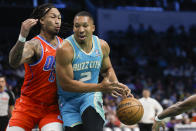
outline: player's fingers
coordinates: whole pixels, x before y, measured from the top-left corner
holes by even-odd
[[[131,98],[132,93],[131,95],[131,90],[129,89],[124,90],[126,91],[126,96],[129,97],[130,96]]]
[[[33,19],[28,19],[23,22],[25,24],[27,24],[33,22]]]
[[[31,20],[27,23],[30,25],[38,22],[38,19],[34,19],[32,20]]]
[[[116,98],[120,96],[121,98],[122,95],[115,91],[114,90],[111,94],[112,96]]]
[[[153,124],[152,129],[152,131],[156,131],[156,126],[157,125]]]
[[[31,27],[37,24],[37,21],[34,21],[30,23],[30,25]]]
[[[128,96],[129,97],[134,98],[134,95],[130,93]]]
[[[119,97],[117,96],[112,93],[111,92],[111,96],[115,98]]]
[[[38,19],[28,19],[27,22],[26,20],[24,24],[27,25],[31,25],[33,23],[37,23]]]
[[[165,131],[165,124],[163,122],[162,125],[163,131]]]
[[[118,82],[111,82],[110,85],[111,86],[120,88],[118,86]]]
[[[126,95],[124,93],[124,90],[123,89],[118,87],[114,87],[114,90],[120,94],[122,95]]]

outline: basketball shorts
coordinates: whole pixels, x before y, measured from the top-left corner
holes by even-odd
[[[56,122],[63,123],[61,119],[60,114],[58,107],[58,104],[54,105],[45,105],[38,103],[36,103],[28,98],[28,97],[21,96],[20,98],[16,100],[15,108],[14,109],[12,113],[12,116],[9,121],[9,125],[7,126],[17,126],[22,128],[26,130],[24,131],[30,131],[36,126],[34,125],[38,125],[40,129],[45,125],[49,123]]]
[[[102,94],[99,92],[95,92],[97,93],[86,93],[86,94],[79,97],[73,98],[68,100],[63,98],[61,95],[59,98],[59,107],[63,122],[63,126],[65,127],[65,126],[69,127],[73,127],[77,125],[82,124],[82,120],[81,117],[86,108],[90,106],[94,108],[98,114],[102,117],[103,120],[105,120],[105,118],[103,106]]]

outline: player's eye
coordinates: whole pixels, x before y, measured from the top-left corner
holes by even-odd
[[[89,26],[86,24],[82,26],[85,27],[85,28]]]
[[[79,28],[80,26],[79,25],[75,25],[75,28]]]
[[[56,18],[56,16],[54,15],[49,16],[52,18]]]

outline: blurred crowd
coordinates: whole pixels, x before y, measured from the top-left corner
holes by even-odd
[[[157,32],[150,26],[145,28],[143,24],[140,24],[137,30],[130,25],[127,31],[108,31],[108,41],[111,47],[111,56],[112,62],[118,77],[120,81],[126,83],[133,93],[136,98],[142,98],[142,90],[146,88],[150,90],[153,98],[160,102],[164,109],[167,107],[178,101],[183,100],[192,94],[196,93],[196,62],[194,61],[196,57],[196,44],[195,46],[196,38],[194,37],[196,34],[196,26],[191,26],[187,32],[182,25],[176,28],[174,26],[170,26],[165,32]],[[116,107],[120,99],[113,99],[111,96],[105,95],[104,99],[106,114],[108,121],[107,126],[113,127],[117,126],[121,126],[121,124],[115,115]],[[167,127],[172,129],[176,123],[185,123],[196,122],[196,111],[191,111],[173,118],[168,122]]]
[[[131,9],[127,7],[150,7],[162,8],[164,10],[181,11],[185,11],[190,10],[188,11],[192,10],[192,11],[196,9],[196,1],[194,0],[144,0],[140,1],[136,0],[106,0],[108,1],[102,0],[89,0],[96,6],[100,8],[112,8],[119,9],[125,7],[127,8],[125,9]],[[141,9],[143,8],[139,8]]]
[[[34,6],[34,7],[39,4],[48,3],[53,3],[60,7],[61,8],[67,8],[72,9],[73,5],[75,8],[75,10],[83,8],[85,6],[85,2],[89,2],[93,4],[95,6],[99,8],[121,9],[127,8],[125,9],[131,9],[128,7],[149,7],[160,8],[167,11],[195,11],[196,9],[196,1],[194,0],[141,0],[143,1],[135,0],[87,0],[83,1],[79,0],[55,0],[57,1],[49,0],[22,0],[18,1],[8,0],[0,0],[0,6],[7,6],[7,7],[11,6],[15,7],[14,6],[22,7],[23,6],[30,7]],[[143,9],[141,8],[140,8],[141,10]]]

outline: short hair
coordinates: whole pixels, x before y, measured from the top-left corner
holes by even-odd
[[[39,34],[39,33],[41,29],[41,25],[39,21],[39,20],[47,14],[52,8],[56,8],[53,4],[49,3],[47,3],[45,4],[39,5],[39,6],[35,8],[30,16],[30,18],[34,19],[38,19],[38,23],[33,27],[31,31],[32,31],[33,35],[35,35]]]
[[[94,24],[94,20],[93,17],[89,12],[85,11],[80,11],[82,12],[78,12],[75,16],[74,18],[78,16],[86,16],[90,18],[93,22]]]
[[[150,93],[150,89],[148,88],[143,88],[143,91],[149,91]]]
[[[4,78],[6,82],[6,76],[1,74],[0,73],[0,78]]]

